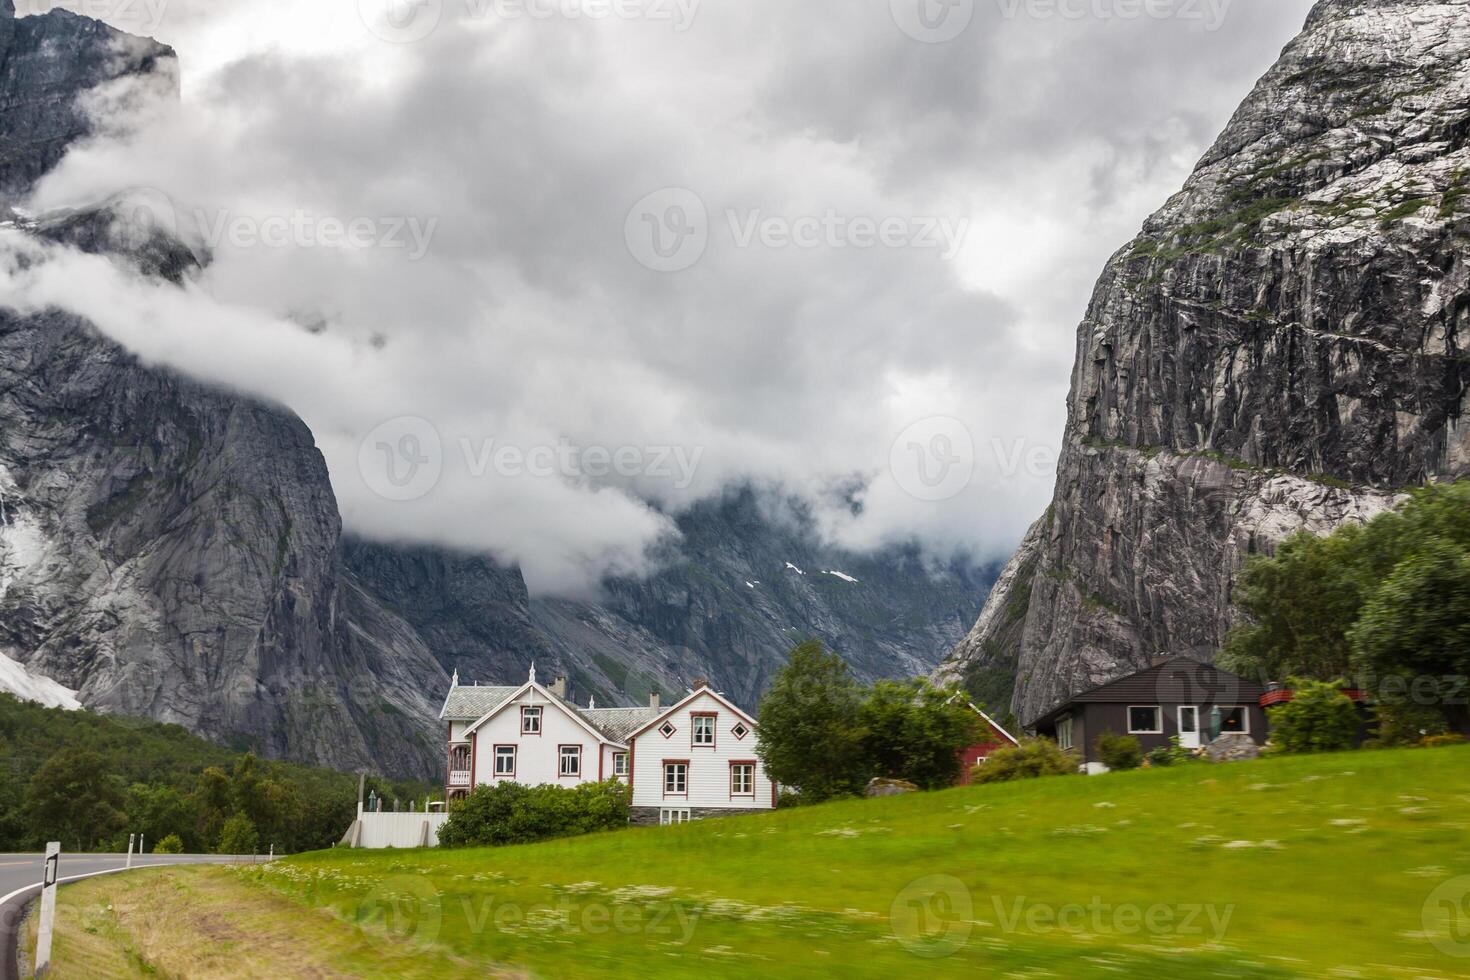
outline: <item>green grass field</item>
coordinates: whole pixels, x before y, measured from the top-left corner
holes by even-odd
[[[833,805],[668,828],[639,829],[532,846],[476,851],[325,852],[292,858],[265,869],[189,869],[180,880],[228,884],[291,911],[303,945],[316,949],[353,935],[336,967],[348,974],[371,972],[363,964],[392,958],[394,976],[505,972],[561,977],[881,976],[916,970],[948,976],[1074,977],[1470,977],[1470,747],[1291,758],[1039,781]]]

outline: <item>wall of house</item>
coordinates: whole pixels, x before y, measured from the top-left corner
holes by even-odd
[[[666,738],[660,731],[663,721],[637,735],[632,746],[633,804],[635,808],[687,808],[698,811],[769,809],[774,806],[773,786],[756,754],[757,734],[753,723],[736,713],[708,692],[703,692],[666,718],[674,727],[674,733]],[[664,764],[667,760],[689,762],[688,793],[684,796],[669,796],[664,793]],[[736,762],[749,762],[755,765],[754,796],[732,797],[730,765]],[[716,717],[714,747],[696,747],[692,745],[694,714],[713,713]],[[737,739],[732,731],[738,721],[749,730],[743,739]]]
[[[570,787],[582,782],[598,782],[605,759],[602,740],[572,716],[562,703],[551,699],[534,688],[500,708],[494,717],[474,731],[474,785],[491,784],[497,781],[512,781],[527,785],[553,784]],[[495,749],[496,745],[513,745],[518,747],[516,769],[514,777],[495,777]],[[581,747],[582,771],[578,778],[560,776],[560,748],[565,745],[575,745]],[[540,735],[523,735],[521,729],[521,707],[533,705],[542,707],[542,730]],[[606,753],[607,772],[610,777],[610,753]]]
[[[1178,720],[1180,704],[1174,703],[1161,703],[1163,730],[1160,734],[1130,733],[1128,729],[1128,710],[1131,705],[1093,703],[1080,705],[1077,717],[1082,721],[1082,727],[1074,735],[1079,750],[1088,764],[1100,762],[1095,746],[1096,737],[1106,732],[1132,736],[1138,739],[1145,753],[1157,748],[1171,745],[1173,737],[1179,735]],[[1264,744],[1268,735],[1268,723],[1264,710],[1258,705],[1246,705],[1250,736],[1258,744]],[[1209,716],[1210,706],[1202,706],[1199,721],[1203,741],[1208,738]],[[1150,706],[1141,701],[1138,706]]]

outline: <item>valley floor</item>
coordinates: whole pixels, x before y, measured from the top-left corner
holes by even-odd
[[[56,976],[333,976],[778,977],[935,975],[1035,977],[1470,977],[1470,747],[1395,752],[1368,752],[1048,780],[834,805],[496,850],[317,852],[258,868],[186,868],[100,879],[62,889]]]

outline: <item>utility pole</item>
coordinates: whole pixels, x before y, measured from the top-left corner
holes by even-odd
[[[54,924],[56,887],[59,874],[59,860],[60,842],[51,842],[47,845],[45,862],[36,954],[35,978],[45,977],[49,971]]]

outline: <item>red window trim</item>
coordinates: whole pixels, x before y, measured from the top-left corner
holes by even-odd
[[[749,799],[753,801],[756,797],[756,760],[730,760],[729,765],[729,787],[730,799]],[[734,770],[735,766],[747,766],[751,768],[750,793],[736,794],[734,787]]]
[[[500,743],[492,746],[492,779],[507,779],[514,780],[518,771],[518,760],[519,754],[517,745],[513,744]],[[498,767],[499,749],[508,748],[512,750],[512,772],[508,775],[495,771]]]
[[[521,727],[521,735],[531,735],[539,737],[544,732],[545,714],[543,705],[522,705],[520,709]],[[526,729],[526,713],[529,708],[535,708],[538,712],[538,723],[537,730],[533,732]]]
[[[742,721],[738,720],[732,728],[731,736],[738,741],[742,741],[750,732],[750,727]],[[735,730],[741,728],[745,729],[743,733]]]
[[[688,799],[689,794],[691,770],[690,759],[665,759],[662,763],[661,772],[663,795],[663,799]],[[685,789],[683,793],[671,793],[668,789],[668,770],[669,765],[684,765]]]
[[[583,745],[576,743],[558,744],[558,778],[563,779],[582,778],[583,772],[583,759],[585,754],[583,750]],[[561,761],[563,757],[563,750],[567,748],[574,748],[577,750],[578,770],[576,774],[566,774],[561,771]]]
[[[673,724],[672,719],[666,721],[659,726],[658,733],[662,735],[665,739],[671,739],[677,732],[677,726]],[[666,732],[663,730],[666,726],[669,730]]]
[[[690,712],[691,726],[691,749],[715,749],[717,743],[718,721],[718,712],[704,712]],[[711,726],[712,741],[708,743],[698,743],[694,741],[695,727],[694,719],[706,717],[713,719]]]

